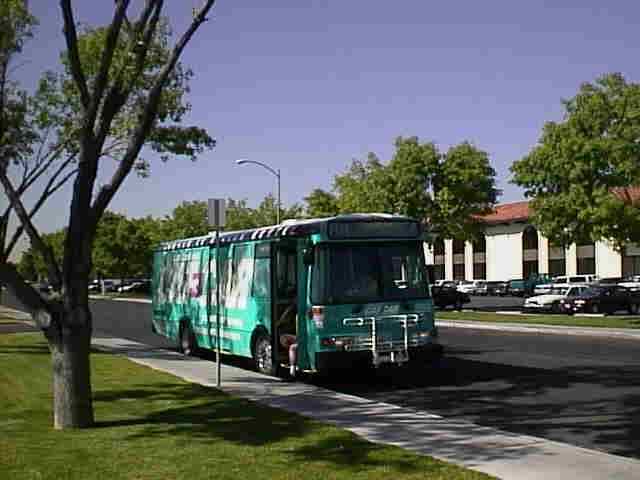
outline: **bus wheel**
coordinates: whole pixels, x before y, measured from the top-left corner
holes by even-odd
[[[184,322],[180,331],[180,340],[179,349],[184,355],[189,356],[194,356],[196,352],[197,348],[195,337],[188,322]]]
[[[269,337],[264,334],[258,334],[255,340],[253,352],[253,358],[255,367],[258,372],[268,375],[274,375],[275,371],[272,355],[272,346]]]

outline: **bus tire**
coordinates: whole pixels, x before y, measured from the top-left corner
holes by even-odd
[[[195,356],[197,352],[197,341],[188,321],[183,321],[181,325],[179,339],[179,351],[186,356]]]
[[[273,362],[272,347],[271,341],[268,335],[263,332],[258,332],[255,336],[252,350],[254,366],[256,370],[260,373],[273,376],[276,372],[276,367]]]

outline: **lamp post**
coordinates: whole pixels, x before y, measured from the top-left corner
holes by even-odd
[[[239,165],[248,164],[255,164],[260,166],[266,169],[276,177],[277,181],[277,195],[276,218],[276,224],[280,224],[280,194],[281,190],[280,181],[280,170],[275,170],[262,162],[245,159],[238,159],[235,163]]]

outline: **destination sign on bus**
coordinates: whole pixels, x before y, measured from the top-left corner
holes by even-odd
[[[384,222],[369,221],[365,222],[332,222],[328,224],[328,235],[330,239],[345,239],[368,238],[417,238],[420,233],[419,224],[415,222]]]

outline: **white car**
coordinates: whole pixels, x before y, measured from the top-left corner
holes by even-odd
[[[481,294],[483,290],[486,294],[486,282],[479,280],[470,281],[464,280],[458,284],[457,289],[460,292],[472,295],[473,294]]]
[[[560,301],[566,298],[577,296],[584,292],[588,287],[588,285],[565,285],[561,286],[554,286],[548,294],[539,295],[527,298],[524,303],[524,310],[537,312],[544,311],[550,311],[556,313],[560,313]]]
[[[537,285],[534,289],[534,295],[542,295],[550,293],[551,290],[555,288],[564,286],[583,285],[596,282],[598,278],[596,275],[588,274],[578,274],[580,275],[562,276],[554,277],[550,283]]]
[[[475,291],[475,284],[473,281],[463,280],[458,283],[457,288],[458,291],[463,293],[470,294],[474,293]]]
[[[632,291],[640,291],[640,276],[636,275],[628,278],[617,284],[620,286],[627,288]]]

